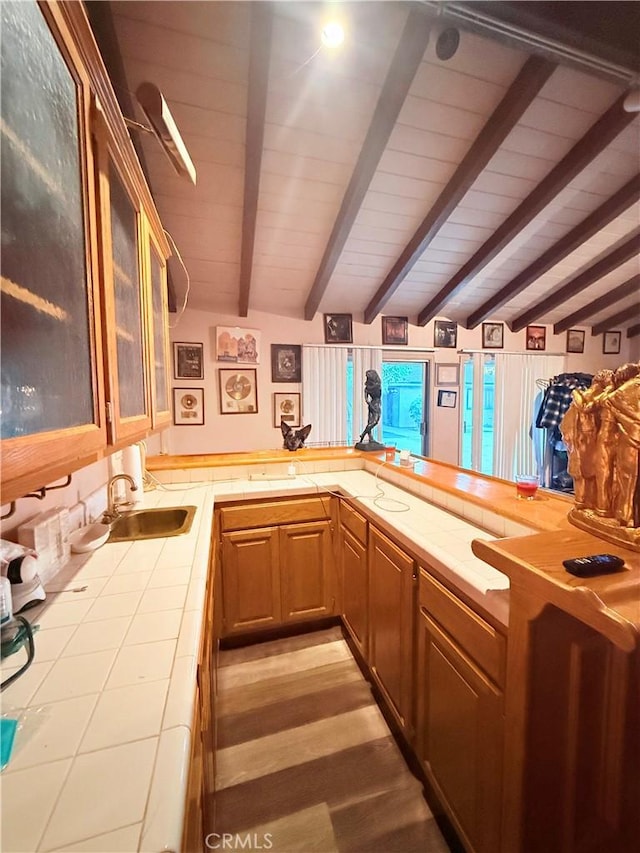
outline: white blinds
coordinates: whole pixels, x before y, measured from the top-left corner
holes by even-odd
[[[347,348],[304,345],[302,363],[302,407],[304,424],[312,423],[312,431],[307,444],[321,443],[347,445],[347,404],[346,369],[348,354]]]

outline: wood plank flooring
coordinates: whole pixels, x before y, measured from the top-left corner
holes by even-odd
[[[216,815],[216,833],[237,836],[237,846],[250,842],[250,849],[269,849],[275,853],[314,851],[321,853],[448,853],[449,849],[423,797],[421,784],[410,772],[338,627],[220,653],[219,665],[218,732]]]

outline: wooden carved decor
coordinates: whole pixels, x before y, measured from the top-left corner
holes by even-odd
[[[560,426],[561,432],[569,453],[568,471],[574,479],[575,505],[569,514],[569,519],[574,525],[609,541],[640,551],[640,363],[628,363],[614,371],[602,370],[595,374],[591,386],[585,390],[573,390],[573,401]]]

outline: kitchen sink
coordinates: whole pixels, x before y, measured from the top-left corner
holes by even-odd
[[[123,513],[111,523],[109,542],[114,542],[176,536],[188,533],[191,528],[196,510],[196,506],[173,507],[135,510]]]

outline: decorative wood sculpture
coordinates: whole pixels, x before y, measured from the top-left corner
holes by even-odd
[[[640,363],[628,363],[614,371],[602,370],[595,375],[589,389],[573,391],[573,401],[562,422],[560,428],[569,452],[568,470],[574,479],[575,495],[575,507],[569,512],[569,520],[575,525],[608,540],[640,551]]]

